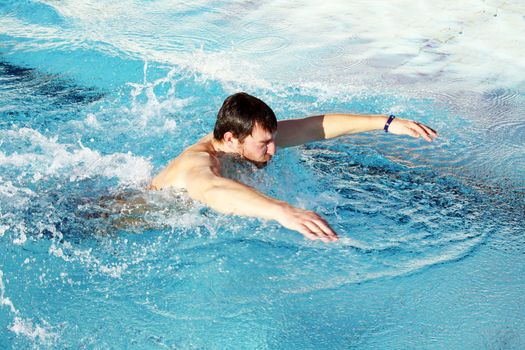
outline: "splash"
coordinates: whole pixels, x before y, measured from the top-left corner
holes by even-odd
[[[59,335],[53,332],[52,328],[45,320],[42,324],[36,323],[36,324],[31,320],[22,318],[19,311],[15,307],[10,299],[5,294],[5,286],[3,280],[3,271],[0,270],[0,306],[6,306],[14,317],[13,323],[9,326],[9,330],[13,332],[17,335],[25,336],[27,338],[34,344],[41,344],[49,346],[53,344],[58,339]]]
[[[16,130],[6,130],[0,131],[4,144],[8,148],[11,144],[14,149],[17,142],[26,143],[25,153],[19,153],[15,151],[9,154],[0,151],[0,167],[13,167],[19,170],[23,169],[32,175],[32,180],[37,181],[50,176],[65,178],[71,181],[76,181],[99,176],[110,178],[118,178],[121,184],[127,185],[145,183],[151,176],[152,165],[142,157],[136,157],[131,154],[116,153],[107,155],[103,155],[97,151],[85,146],[79,141],[78,146],[59,143],[57,137],[47,137],[35,130],[28,128],[23,128]],[[4,191],[8,190],[12,187],[7,187]],[[22,191],[30,191],[26,189]]]

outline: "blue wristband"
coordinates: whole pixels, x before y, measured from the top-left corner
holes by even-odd
[[[391,123],[396,117],[394,115],[390,115],[389,118],[386,123],[384,127],[384,131],[387,132],[388,132],[389,127]]]

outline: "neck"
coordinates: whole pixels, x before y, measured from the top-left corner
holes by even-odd
[[[217,140],[216,140],[212,135],[211,144],[216,153],[238,153],[234,151],[233,151],[222,142]]]

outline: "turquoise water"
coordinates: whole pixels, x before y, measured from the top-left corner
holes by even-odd
[[[0,348],[275,349],[522,349],[525,345],[525,234],[525,140],[523,71],[514,50],[477,62],[460,37],[445,41],[421,22],[415,33],[398,32],[400,39],[388,39],[388,30],[371,32],[359,22],[373,21],[373,15],[348,16],[361,8],[336,2],[325,10],[307,1],[299,8],[287,2],[225,4],[205,1],[193,4],[152,1],[97,2],[93,1],[5,1],[0,6]],[[175,156],[212,129],[218,108],[226,96],[241,89],[260,97],[274,109],[279,119],[329,112],[393,113],[429,124],[441,133],[434,143],[372,132],[280,151],[265,170],[246,169],[236,177],[266,193],[322,214],[342,237],[335,245],[311,242],[273,222],[221,215],[189,199],[184,193],[144,191],[142,186]],[[466,8],[460,21],[434,9],[444,26],[468,34],[479,30],[477,17],[503,31],[515,24],[512,10],[494,1],[472,18]],[[375,49],[391,40],[398,50],[388,55]],[[303,33],[305,19],[312,19],[313,32]],[[514,72],[508,73],[508,60],[514,63]]]

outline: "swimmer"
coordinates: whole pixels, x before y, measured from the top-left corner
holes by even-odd
[[[384,130],[393,134],[406,135],[431,141],[437,137],[437,133],[429,127],[414,121],[382,115],[326,114],[297,119],[277,121],[274,113],[268,105],[259,99],[241,91],[226,98],[218,113],[217,120],[213,131],[185,150],[168,164],[151,182],[147,189],[159,190],[167,188],[185,189],[190,197],[203,203],[221,213],[255,217],[267,220],[275,220],[288,229],[295,230],[311,240],[319,239],[325,242],[336,241],[338,236],[323,217],[314,212],[295,207],[283,201],[270,197],[243,183],[224,177],[222,156],[226,154],[237,155],[261,168],[271,160],[278,148],[295,146],[314,141],[329,139],[345,135],[377,130]]]

